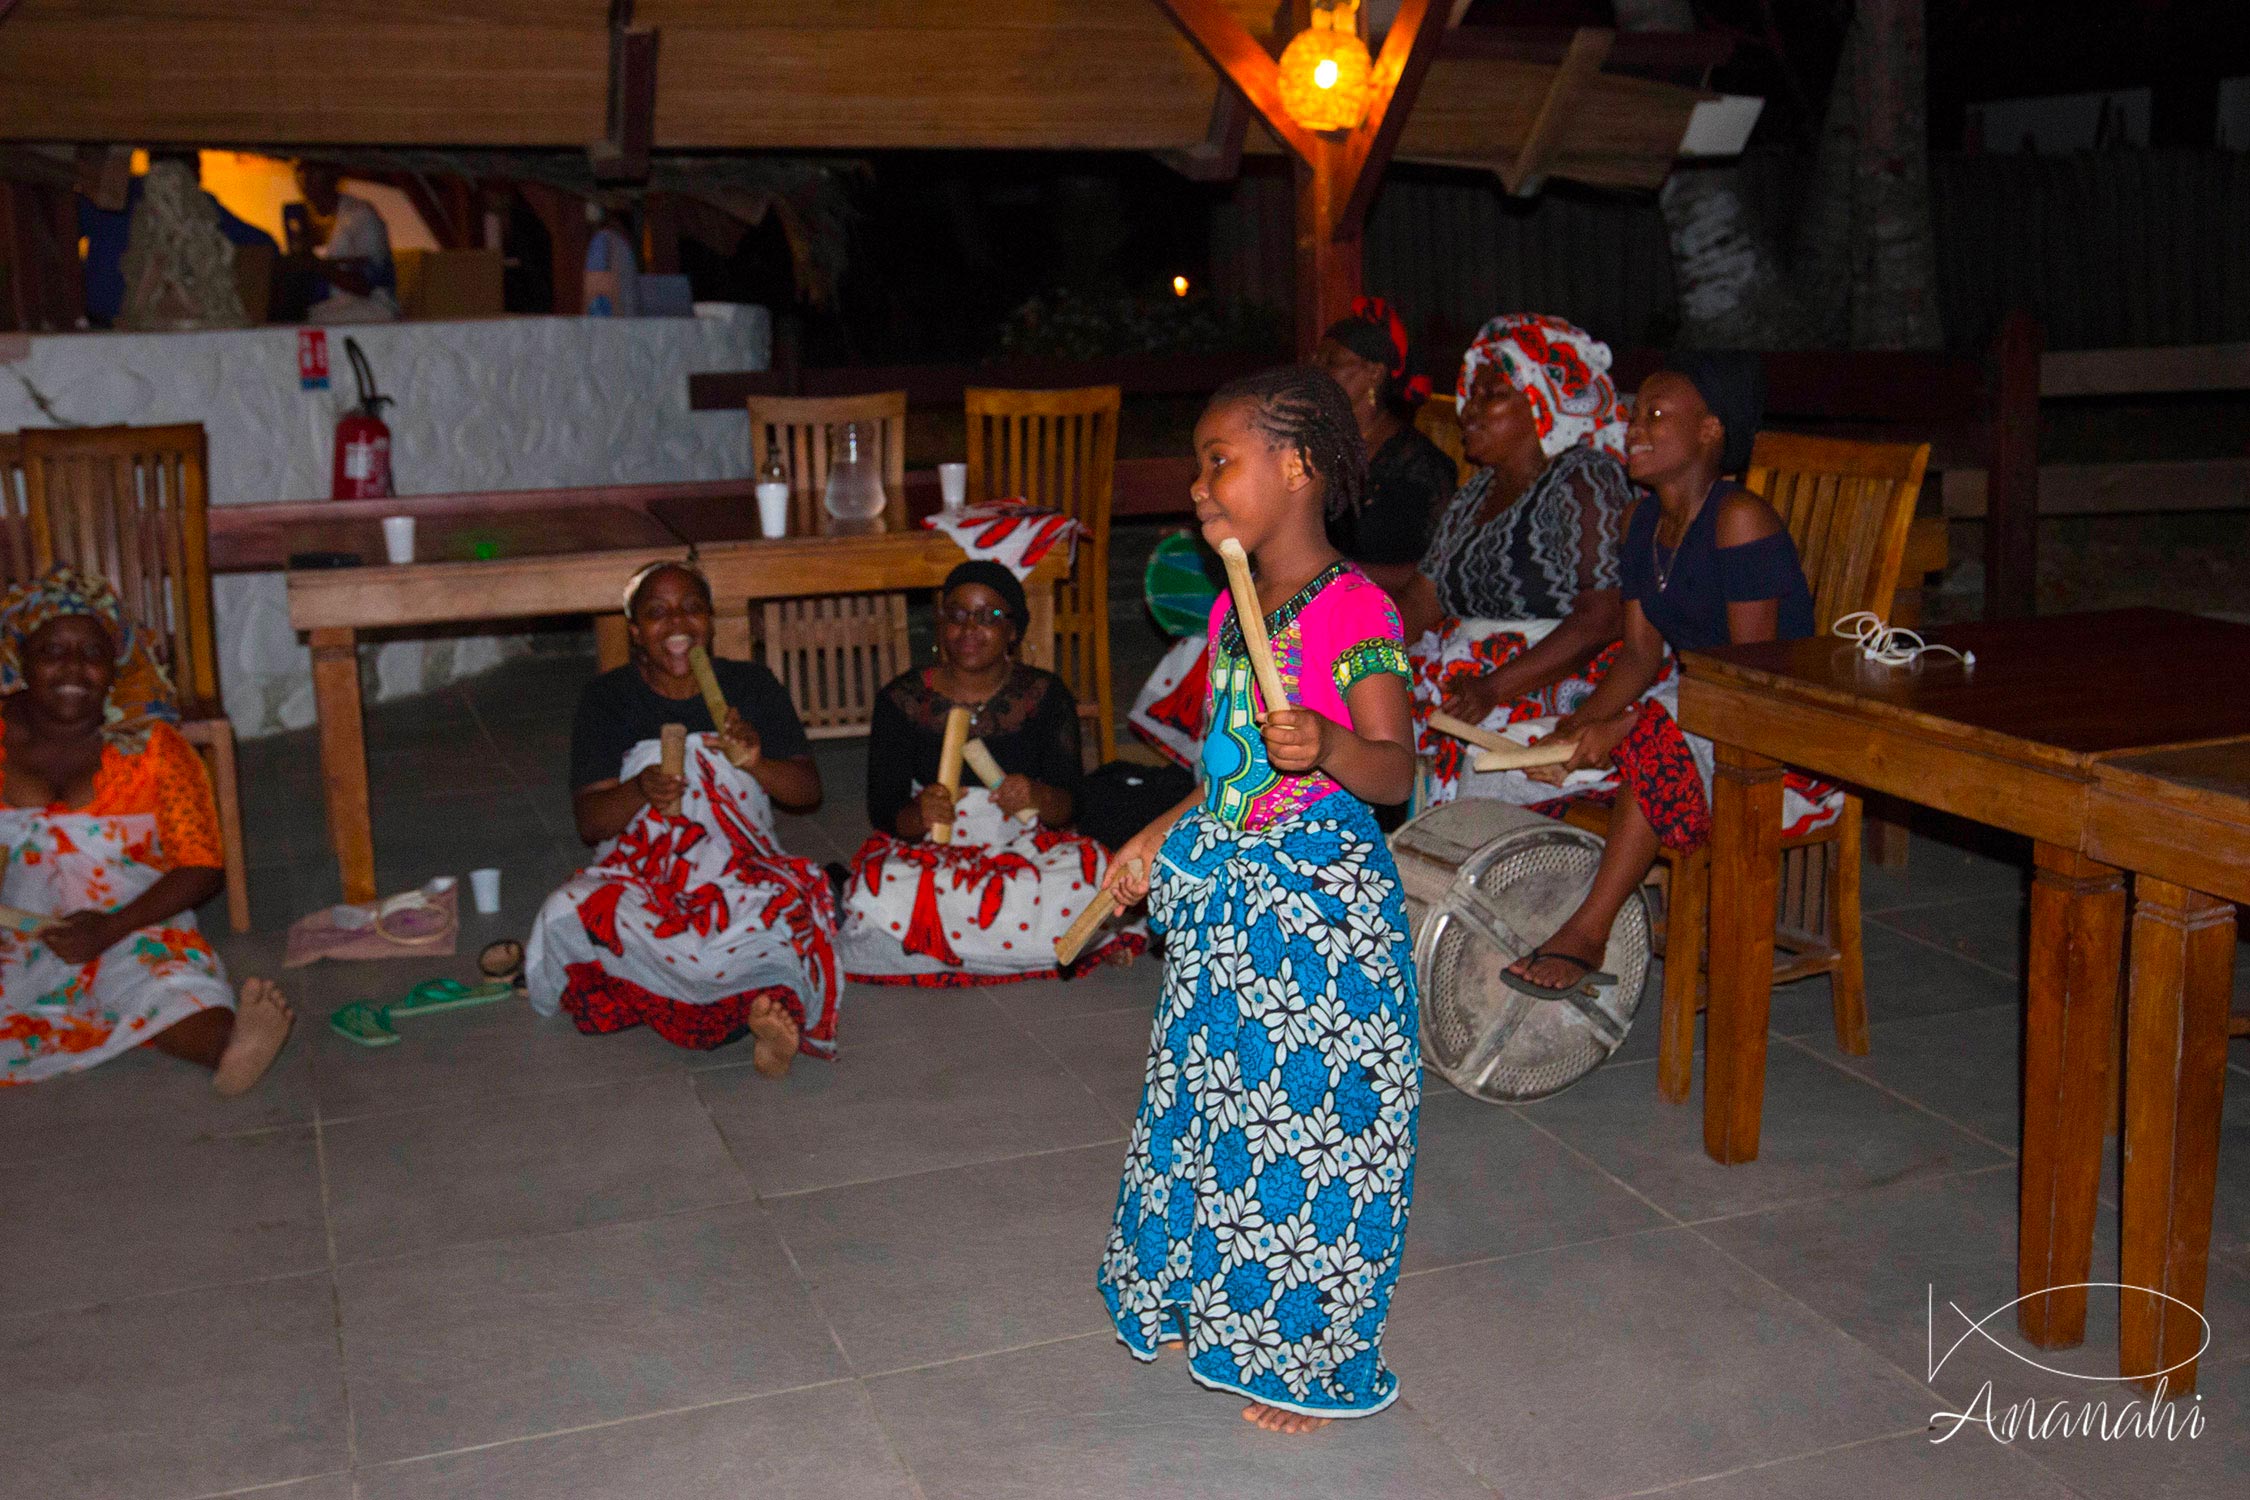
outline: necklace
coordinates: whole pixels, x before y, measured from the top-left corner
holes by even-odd
[[[1680,531],[1680,541],[1672,550],[1672,558],[1668,563],[1663,559],[1657,538],[1661,527],[1661,515],[1650,533],[1651,566],[1656,584],[1656,593],[1663,594],[1676,566],[1689,531],[1723,481],[1715,480],[1711,488],[1689,513]]]

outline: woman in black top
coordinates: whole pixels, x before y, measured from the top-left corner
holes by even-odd
[[[1771,505],[1726,476],[1745,469],[1763,406],[1763,378],[1755,355],[1685,355],[1643,382],[1626,437],[1632,478],[1652,493],[1634,514],[1621,554],[1625,638],[1616,663],[1584,704],[1557,724],[1554,736],[1578,741],[1570,761],[1528,773],[1555,786],[1574,770],[1614,771],[1618,784],[1601,863],[1582,905],[1535,952],[1520,959],[1503,974],[1509,985],[1544,998],[1562,998],[1585,986],[1616,982],[1598,969],[1618,910],[1645,877],[1661,844],[1685,852],[1709,837],[1709,745],[1699,754],[1662,703],[1649,696],[1671,651],[1810,636],[1814,629],[1812,602],[1793,541]],[[1541,811],[1558,812],[1571,798],[1541,803]],[[1800,788],[1816,796],[1828,790],[1803,781]]]
[[[1455,490],[1459,471],[1451,458],[1414,425],[1414,415],[1430,391],[1426,377],[1408,374],[1411,350],[1403,323],[1384,298],[1355,297],[1350,315],[1327,329],[1312,361],[1330,374],[1348,396],[1369,457],[1365,501],[1359,509],[1328,521],[1331,544],[1375,582],[1394,593],[1411,581],[1430,541],[1432,524]]]
[[[571,750],[574,817],[580,837],[598,848],[594,862],[549,896],[526,948],[526,980],[532,1005],[546,1015],[565,1010],[582,1031],[599,1034],[645,1024],[678,1045],[708,1049],[751,1034],[757,1070],[773,1076],[785,1073],[799,1050],[832,1057],[840,970],[834,951],[835,899],[826,876],[811,862],[786,856],[774,838],[772,808],[808,811],[822,800],[821,781],[800,721],[780,684],[762,665],[720,660],[712,664],[727,704],[724,724],[714,724],[689,666],[689,651],[711,640],[712,598],[708,581],[686,563],[659,563],[639,572],[624,590],[632,660],[587,685],[574,716]],[[666,774],[660,763],[661,734],[668,723],[690,731],[683,774]]]
[[[1077,703],[1062,680],[1014,658],[1029,617],[1026,597],[1015,575],[993,561],[971,561],[950,573],[938,599],[939,664],[906,672],[886,686],[877,699],[869,737],[867,804],[873,832],[854,860],[841,948],[849,977],[866,982],[948,985],[1002,982],[1054,974],[1053,942],[1092,896],[1108,858],[1098,843],[1063,831],[1076,815],[1084,780]],[[956,705],[970,710],[970,731],[1003,773],[997,787],[986,788],[968,771],[958,798],[937,780],[946,719]]]

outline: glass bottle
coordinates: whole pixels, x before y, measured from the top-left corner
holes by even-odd
[[[870,426],[862,422],[850,422],[843,425],[832,458],[823,499],[828,514],[841,521],[863,521],[881,516],[886,503]]]

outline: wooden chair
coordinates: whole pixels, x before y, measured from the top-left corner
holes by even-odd
[[[769,601],[761,607],[757,633],[764,660],[791,694],[810,737],[820,740],[865,734],[877,694],[910,660],[906,595],[886,592]],[[814,535],[821,527],[821,499],[843,424],[857,420],[873,428],[887,497],[886,528],[903,529],[906,524],[904,468],[906,394],[901,391],[833,398],[752,397],[748,401],[754,469],[762,469],[769,453],[779,452],[791,478],[791,531]],[[724,600],[713,643],[725,654],[747,654],[750,646],[747,618],[736,626]]]
[[[1765,431],[1758,436],[1745,482],[1779,511],[1798,549],[1813,594],[1815,629],[1824,632],[1840,617],[1861,609],[1888,618],[1929,453],[1929,445],[1869,443]],[[1774,981],[1780,983],[1824,973],[1831,975],[1833,1023],[1839,1049],[1857,1056],[1868,1051],[1861,931],[1862,797],[1847,791],[1841,815],[1828,826],[1782,843]],[[1665,921],[1659,939],[1665,959],[1658,1079],[1663,1097],[1685,1103],[1691,1088],[1695,1017],[1706,1001],[1703,981],[1710,873],[1708,848],[1686,855],[1660,850],[1667,886]],[[1581,805],[1566,815],[1575,824],[1606,834],[1608,809]]]
[[[965,391],[968,502],[1015,497],[1071,515],[1085,530],[1072,571],[1055,591],[1055,670],[1078,698],[1081,716],[1096,723],[1091,758],[1104,763],[1115,756],[1108,601],[1109,534],[1121,392],[1116,385],[1054,390],[1013,390],[971,387]]]
[[[109,580],[134,626],[146,631],[175,686],[183,734],[205,757],[215,792],[223,844],[229,923],[235,932],[249,931],[250,921],[234,736],[220,703],[208,545],[205,433],[200,423],[168,426],[28,430],[20,434],[33,573],[62,563]]]
[[[1466,458],[1458,415],[1456,398],[1449,395],[1432,395],[1424,400],[1416,413],[1414,426],[1456,462],[1457,483],[1465,483],[1475,468]]]
[[[13,433],[0,433],[0,581],[11,582],[32,576],[35,572],[28,514],[28,481],[24,470],[19,437]]]

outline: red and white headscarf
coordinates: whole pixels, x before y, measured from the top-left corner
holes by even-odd
[[[1411,346],[1405,325],[1395,309],[1383,297],[1362,295],[1352,299],[1349,315],[1328,327],[1323,338],[1335,340],[1356,355],[1384,368],[1388,383],[1387,397],[1408,408],[1417,406],[1430,395],[1431,385],[1426,375],[1408,373]]]
[[[1457,401],[1467,402],[1478,369],[1488,361],[1496,363],[1505,380],[1525,394],[1533,412],[1543,451],[1550,459],[1573,445],[1586,444],[1623,457],[1627,414],[1608,375],[1613,355],[1607,345],[1566,320],[1545,314],[1512,313],[1497,316],[1486,323],[1465,353],[1457,386]]]

